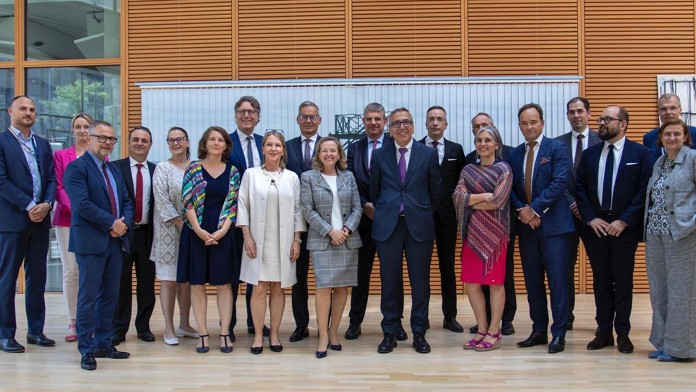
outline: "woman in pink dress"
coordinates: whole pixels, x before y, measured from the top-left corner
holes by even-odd
[[[63,174],[68,164],[82,155],[87,149],[90,138],[88,128],[94,121],[92,117],[84,112],[74,116],[71,122],[71,128],[75,142],[73,146],[54,152],[54,165],[57,183],[55,209],[52,222],[54,227],[61,255],[63,275],[63,291],[67,305],[70,322],[65,338],[65,342],[73,342],[77,340],[75,327],[78,284],[78,270],[74,253],[68,251],[69,229],[71,218],[71,206],[63,185]]]
[[[462,263],[461,280],[466,284],[469,301],[473,309],[477,321],[478,331],[474,338],[464,344],[464,349],[480,351],[488,351],[500,348],[502,340],[500,329],[500,325],[505,299],[504,283],[507,245],[509,238],[509,197],[513,180],[510,166],[501,159],[502,142],[498,130],[492,126],[480,128],[475,138],[475,146],[480,162],[467,165],[463,170],[453,196],[458,222],[462,235]],[[487,321],[485,299],[481,285],[490,285],[491,321],[489,326]]]

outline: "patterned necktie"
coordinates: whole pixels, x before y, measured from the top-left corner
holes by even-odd
[[[311,139],[308,138],[304,140],[305,144],[304,151],[304,163],[303,161],[305,171],[309,170],[311,166],[311,158],[310,145]]]
[[[107,166],[104,161],[102,164],[102,171],[106,182],[107,190],[108,195],[111,207],[112,216],[117,217],[118,213],[115,196],[114,190],[111,184],[107,171]]]
[[[399,172],[402,185],[405,184],[407,167],[405,155],[408,150],[408,149],[404,147],[400,147],[399,150],[400,156],[398,164],[399,168]],[[404,208],[403,200],[403,196],[402,195],[402,200],[400,208],[400,211],[403,212]]]
[[[605,170],[603,183],[602,200],[601,206],[603,210],[607,211],[611,211],[612,201],[612,186],[613,182],[614,160],[614,145],[610,144],[608,147],[608,152],[606,160]]]
[[[370,153],[368,164],[368,171],[370,170],[371,164],[372,159],[375,151],[378,147],[378,140],[374,139],[370,142],[372,142],[372,147]]]
[[[575,156],[573,164],[573,176],[575,176],[577,172],[577,169],[579,165],[582,153],[584,149],[583,143],[584,135],[580,133],[577,137],[577,140],[575,152]]]
[[[247,146],[246,150],[247,154],[247,168],[251,168],[254,167],[254,163],[252,145],[254,142],[254,138],[251,136],[247,136],[246,141],[247,139]]]
[[[144,164],[138,163],[136,165],[137,169],[136,182],[135,205],[135,223],[139,223],[142,222],[143,198],[143,176],[141,170]]]
[[[527,198],[527,202],[531,204],[532,196],[532,183],[533,165],[535,157],[534,154],[534,148],[537,143],[536,140],[528,143],[529,148],[526,161],[525,168],[525,193]]]

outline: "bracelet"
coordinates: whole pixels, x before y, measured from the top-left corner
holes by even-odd
[[[300,243],[301,245],[302,241],[300,238],[299,238],[295,238],[294,241]]]

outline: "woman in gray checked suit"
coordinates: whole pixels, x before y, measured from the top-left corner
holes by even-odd
[[[328,347],[339,352],[342,348],[338,338],[338,329],[345,305],[349,286],[357,285],[358,250],[362,245],[359,235],[353,233],[358,227],[362,211],[357,185],[352,173],[346,170],[346,155],[339,141],[332,137],[323,137],[318,143],[312,163],[313,169],[302,174],[301,183],[301,203],[304,216],[309,225],[307,248],[310,252],[316,280],[316,315],[319,333],[319,341],[316,353],[317,358],[326,358]]]

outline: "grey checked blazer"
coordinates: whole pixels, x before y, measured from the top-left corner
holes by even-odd
[[[665,181],[665,200],[672,239],[676,241],[687,237],[692,231],[696,230],[696,150],[692,150],[687,146],[683,146],[677,154],[672,172]],[[667,154],[663,154],[654,164],[652,175],[648,183],[644,219],[644,227],[647,227],[648,210],[651,202],[651,193],[654,183],[659,179],[662,165],[663,166]]]
[[[314,169],[303,173],[301,179],[301,204],[304,217],[309,225],[307,244],[307,250],[326,250],[331,241],[328,233],[332,229],[331,220],[333,201],[333,195],[331,189],[318,170]],[[356,181],[352,173],[345,170],[338,170],[337,189],[344,226],[353,232],[346,241],[346,246],[350,249],[357,249],[363,245],[356,231],[362,214],[362,209]]]

